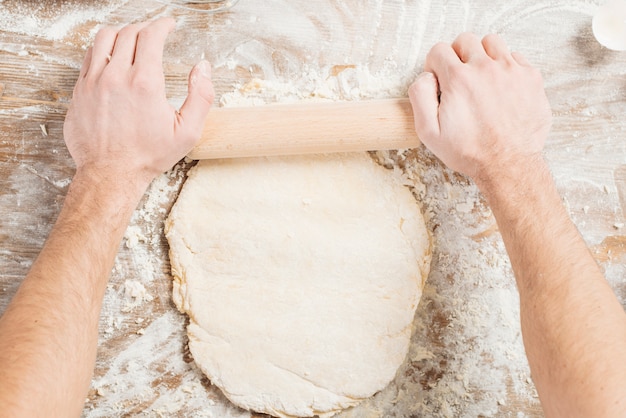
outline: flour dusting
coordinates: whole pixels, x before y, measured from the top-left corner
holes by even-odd
[[[24,225],[19,248],[39,248],[62,201],[58,194],[67,189],[72,169],[69,155],[57,154],[58,167],[44,168],[45,159],[33,149],[28,132],[36,134],[37,142],[58,140],[54,153],[62,149],[61,121],[49,106],[66,105],[85,50],[101,25],[117,25],[169,15],[177,18],[177,30],[169,36],[164,55],[168,98],[179,108],[186,95],[187,72],[201,57],[211,61],[219,106],[258,106],[278,102],[369,100],[405,96],[409,84],[422,69],[428,49],[438,41],[451,41],[460,31],[498,32],[542,70],[556,117],[554,131],[545,151],[568,211],[590,245],[622,303],[626,303],[624,233],[626,172],[624,131],[621,87],[624,59],[596,48],[588,26],[598,1],[577,0],[572,2],[495,0],[486,5],[478,1],[435,2],[428,0],[318,1],[242,0],[228,13],[211,16],[184,12],[152,0],[114,0],[103,2],[76,0],[0,0],[1,54],[32,80],[16,89],[12,78],[0,80],[0,94],[5,98],[23,93],[36,101],[5,101],[0,117],[25,132],[8,147],[12,174],[6,177],[12,191],[1,196],[7,225]],[[417,149],[371,153],[371,157],[397,175],[412,191],[425,216],[435,244],[432,268],[416,315],[410,353],[391,384],[371,399],[338,415],[342,418],[491,417],[542,416],[520,338],[518,297],[511,268],[492,213],[471,181],[447,169],[423,147]],[[99,354],[84,417],[135,416],[249,418],[254,414],[233,407],[196,367],[186,347],[186,318],[177,312],[171,301],[171,276],[163,223],[193,162],[185,160],[153,182],[134,215],[120,247],[104,301],[101,320]],[[28,222],[24,208],[38,208],[42,222]],[[9,254],[24,271],[32,260],[20,254]],[[39,208],[43,195],[51,205]]]
[[[491,213],[475,187],[464,178],[446,169],[424,149],[375,153],[371,156],[380,163],[393,170],[414,193],[433,234],[435,246],[432,270],[415,321],[411,348],[407,359],[392,383],[383,391],[356,407],[341,413],[338,417],[388,416],[396,411],[417,416],[465,417],[494,416],[507,409],[511,398],[538,402],[525,358],[520,334],[518,297],[510,266]],[[219,103],[225,106],[244,106],[307,100],[365,100],[377,97],[399,96],[407,88],[406,80],[395,78],[392,72],[374,76],[364,68],[344,68],[339,74],[331,68],[308,72],[302,79],[289,82],[258,79],[234,86],[234,90],[223,94]],[[157,179],[150,189],[142,206],[137,211],[127,232],[125,245],[137,267],[145,272],[140,279],[144,284],[155,280],[166,254],[154,252],[162,235],[162,220],[184,177],[182,166],[177,166],[173,171]],[[117,399],[117,405],[125,405],[149,395],[132,392],[146,387],[137,383],[154,377],[152,368],[132,363],[132,378],[138,381],[129,387],[109,384],[106,376],[94,381],[94,386],[110,400]],[[151,388],[148,393],[162,401],[169,398],[176,409],[176,396],[198,395],[207,389],[192,379],[202,379],[191,363],[192,370],[184,373],[186,391]],[[216,415],[223,402],[204,403],[203,416],[235,417],[245,413],[231,408],[227,415]],[[179,323],[174,335],[180,344],[184,339],[180,316],[170,313],[167,320]],[[153,337],[152,327],[140,328],[137,350],[146,348],[140,340]],[[108,375],[117,377],[119,383],[131,375],[110,371]],[[121,307],[121,315],[130,307],[136,310],[137,304],[125,302]],[[98,416],[105,403],[99,399],[98,406],[90,416]],[[161,325],[165,322],[163,316],[156,319]],[[194,398],[183,401],[188,407]],[[374,84],[378,89],[367,89]]]
[[[115,10],[128,1],[121,0],[113,0],[105,2],[91,4],[75,0],[60,2],[55,2],[53,6],[46,2],[27,2],[8,0],[3,0],[0,4],[4,9],[0,19],[0,27],[11,28],[14,32],[32,36],[38,36],[53,40],[63,40],[78,26],[90,22],[98,23],[103,22]]]

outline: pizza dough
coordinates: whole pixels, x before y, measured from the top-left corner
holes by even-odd
[[[430,265],[430,241],[421,212],[409,190],[401,185],[394,173],[374,163],[367,154],[326,155],[203,161],[193,168],[165,225],[174,279],[173,298],[178,308],[189,315],[189,347],[197,365],[232,402],[244,408],[283,417],[298,416],[329,416],[376,393],[390,382],[407,354],[414,315]]]

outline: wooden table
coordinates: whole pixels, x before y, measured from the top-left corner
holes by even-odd
[[[38,253],[60,209],[74,168],[62,139],[63,120],[83,55],[100,24],[120,24],[162,16],[174,16],[180,24],[166,46],[164,63],[169,97],[177,107],[185,97],[187,71],[203,56],[212,62],[218,99],[225,105],[318,99],[349,100],[401,96],[423,64],[425,55],[435,41],[451,41],[460,31],[497,32],[542,70],[554,115],[554,125],[546,153],[565,204],[622,303],[626,305],[626,132],[626,78],[626,53],[609,52],[596,43],[589,27],[597,2],[541,0],[445,1],[412,0],[368,1],[241,0],[231,12],[211,16],[169,7],[158,1],[114,0],[108,2],[44,0],[37,2],[0,1],[0,312],[4,310]],[[542,416],[521,346],[516,292],[509,265],[492,216],[472,184],[442,167],[427,151],[420,149],[397,153],[379,153],[378,160],[404,171],[426,215],[436,244],[432,270],[416,319],[413,343],[406,361],[389,387],[364,404],[343,413],[342,417],[411,417]],[[251,414],[233,407],[195,367],[186,347],[185,321],[172,304],[167,244],[161,227],[191,164],[183,162],[155,181],[135,215],[120,249],[105,300],[100,329],[100,350],[84,416],[148,416],[247,417]]]

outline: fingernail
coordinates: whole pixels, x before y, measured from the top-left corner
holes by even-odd
[[[203,60],[201,60],[198,66],[200,73],[203,77],[209,78],[211,77],[210,70],[210,65],[207,61]]]

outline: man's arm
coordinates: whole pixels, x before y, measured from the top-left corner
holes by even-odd
[[[93,47],[87,51],[64,127],[65,140],[77,168],[60,214],[44,247],[0,321],[0,415],[12,417],[59,417],[80,416],[89,386],[96,355],[99,316],[104,292],[119,244],[133,211],[153,178],[173,165],[191,149],[200,136],[204,119],[212,103],[214,95],[207,62],[201,62],[190,73],[188,98],[178,113],[167,104],[162,67],[162,53],[165,40],[174,25],[173,20],[164,19],[153,22],[131,25],[119,30],[105,28],[98,33]]]
[[[481,40],[472,34],[462,34],[452,45],[438,44],[429,52],[424,72],[411,87],[409,94],[413,105],[416,130],[423,143],[451,168],[473,178],[493,210],[513,267],[520,295],[522,331],[530,367],[546,417],[626,417],[626,315],[563,207],[542,151],[550,126],[551,117],[540,74],[519,54],[511,54],[501,38],[492,34]]]

